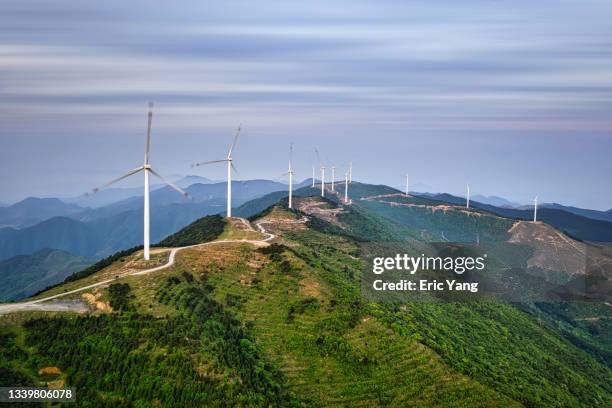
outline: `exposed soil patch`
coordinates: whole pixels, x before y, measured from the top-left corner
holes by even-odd
[[[295,200],[296,204],[298,210],[306,214],[319,218],[336,225],[342,227],[344,226],[337,218],[339,214],[343,213],[344,209],[340,207],[334,208],[327,202],[315,197],[308,197]]]
[[[576,241],[566,236],[547,224],[536,222],[518,221],[508,231],[511,236],[508,242],[528,245],[535,250],[532,257],[528,261],[528,266],[533,267],[564,272],[571,276],[576,275],[585,274],[586,270],[586,264],[587,248],[585,244]]]
[[[112,312],[112,307],[107,303],[101,300],[100,301],[101,294],[99,291],[94,293],[85,293],[81,295],[83,299],[89,303],[94,309],[103,312]]]

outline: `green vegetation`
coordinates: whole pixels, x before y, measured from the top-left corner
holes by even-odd
[[[507,231],[513,226],[514,220],[472,212],[471,216],[463,212],[455,210],[445,211],[422,207],[392,206],[386,203],[365,201],[362,206],[370,211],[399,227],[404,227],[413,238],[425,241],[441,242],[445,241],[456,242],[469,242],[494,243],[507,240],[508,236]]]
[[[253,338],[223,306],[210,297],[210,286],[204,281],[197,281],[183,274],[165,281],[159,288],[157,297],[163,303],[179,312],[171,317],[159,318],[132,312],[95,316],[36,318],[25,323],[25,345],[18,346],[11,331],[0,331],[0,346],[2,381],[12,385],[24,385],[38,382],[37,368],[44,366],[58,366],[65,370],[67,383],[79,389],[76,406],[114,407],[119,406],[147,406],[151,403],[166,407],[235,406],[292,406],[298,404],[283,386],[283,377],[261,357]],[[111,286],[111,301],[125,302],[129,289],[124,285]]]
[[[606,406],[612,402],[612,373],[609,368],[529,315],[510,304],[499,301],[484,301],[461,303],[440,301],[433,298],[423,302],[415,302],[405,305],[396,303],[363,305],[352,313],[377,317],[398,335],[404,338],[417,340],[434,350],[454,369],[528,406]],[[331,251],[331,237],[315,237],[316,233],[307,231],[293,236],[303,244],[294,251],[309,263],[324,271],[320,274],[335,288],[343,288],[344,301],[356,306],[360,298],[356,296],[359,282],[351,277],[360,273],[360,267],[344,269],[352,263],[343,257],[341,250]]]
[[[130,285],[126,283],[114,283],[109,286],[108,290],[109,296],[109,303],[113,310],[118,311],[126,311],[130,309]]]
[[[505,241],[511,221],[495,217],[436,212],[429,209],[359,201],[339,215],[340,226],[311,217],[308,227],[282,229],[280,243],[254,249],[249,244],[226,244],[182,251],[174,267],[143,277],[124,277],[109,287],[104,295],[116,312],[108,314],[77,316],[65,314],[22,320],[0,327],[0,375],[27,385],[43,381],[37,370],[48,365],[60,367],[67,385],[79,388],[79,406],[339,406],[550,407],[606,407],[612,405],[612,372],[610,368],[610,322],[600,305],[553,304],[515,304],[484,299],[457,303],[433,296],[418,302],[369,303],[361,292],[363,254],[379,242],[428,254],[440,236],[471,242],[475,231],[484,231],[481,236],[487,250],[501,252],[495,262],[510,262],[523,267],[532,253],[529,248],[519,245],[497,248],[499,241]],[[223,226],[221,218],[207,217],[191,225],[166,244],[185,245],[211,239],[211,224]],[[363,197],[389,192],[385,189],[355,183]]]
[[[211,241],[215,239],[223,232],[225,224],[223,217],[217,214],[201,218],[174,234],[171,235],[159,242],[156,246],[165,247],[178,247],[198,244]]]

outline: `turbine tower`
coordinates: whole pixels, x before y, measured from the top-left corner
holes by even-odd
[[[320,155],[318,151],[319,150],[315,148],[315,152],[320,166],[321,176],[321,197],[324,197],[324,193],[325,175],[325,167],[322,161],[321,160]]]
[[[536,196],[533,201],[534,201],[534,210],[533,221],[534,223],[537,222],[537,215],[538,201],[538,197]]]
[[[289,161],[288,172],[285,174],[288,174],[289,178],[289,188],[288,205],[289,209],[292,209],[292,185],[294,170],[293,172],[292,161],[292,152],[293,144],[291,144],[290,147]]]
[[[345,200],[344,198],[345,204],[348,204],[348,190],[349,178],[349,174],[348,170],[345,174]]]
[[[241,125],[239,125],[236,133],[227,155],[224,159],[210,161],[199,163],[192,165],[192,167],[197,167],[206,165],[210,164],[226,162],[227,164],[227,218],[231,218],[232,189],[232,170],[236,172],[237,171],[233,163],[233,158],[232,154],[234,149],[237,142],[238,137],[241,131]]]
[[[410,175],[406,174],[406,181],[405,196],[408,197],[409,195],[409,176]]]
[[[335,175],[335,171],[336,167],[332,165],[331,168],[331,191],[334,192]]]
[[[315,186],[315,166],[312,166],[312,188],[316,187]]]
[[[469,209],[470,207],[470,188],[468,183],[467,185],[467,189],[466,204],[466,208]]]
[[[321,175],[321,197],[324,197],[324,192],[325,174],[325,166],[321,163],[320,167]]]
[[[150,211],[149,196],[150,192],[149,183],[149,173],[151,173],[172,188],[186,197],[189,197],[189,194],[174,184],[168,181],[154,170],[152,168],[149,161],[150,145],[152,121],[152,112],[153,104],[149,102],[148,122],[145,148],[144,159],[144,164],[141,166],[128,172],[122,176],[112,180],[102,186],[93,189],[93,193],[96,193],[102,189],[112,185],[119,181],[142,171],[144,172],[144,224],[143,237],[144,257],[145,261],[150,259]]]

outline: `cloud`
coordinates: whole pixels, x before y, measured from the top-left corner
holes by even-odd
[[[457,150],[462,142],[458,134],[486,133],[502,147],[510,130],[541,138],[553,132],[576,135],[575,146],[582,147],[581,135],[609,133],[612,92],[611,6],[603,1],[565,2],[554,1],[505,3],[484,1],[451,2],[357,1],[290,3],[280,1],[219,3],[194,1],[152,5],[148,2],[10,1],[0,3],[0,142],[15,144],[16,152],[28,152],[24,161],[18,154],[5,158],[7,167],[19,167],[29,184],[36,186],[36,172],[28,173],[28,161],[35,163],[45,156],[45,143],[70,144],[75,138],[105,133],[111,145],[136,132],[147,100],[155,100],[158,130],[178,136],[221,132],[242,120],[257,134],[309,136],[311,144],[335,149],[329,138],[344,139],[358,132],[367,144],[402,145],[404,135],[412,136],[446,133],[445,143]],[[99,155],[109,154],[109,148],[96,143]],[[559,163],[560,157],[545,157],[549,163]],[[0,188],[17,191],[18,186],[6,184]],[[33,148],[31,138],[41,140]]]

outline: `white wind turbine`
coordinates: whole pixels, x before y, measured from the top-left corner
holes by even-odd
[[[325,167],[322,162],[320,166],[321,176],[321,197],[324,197],[324,193],[325,177]]]
[[[409,176],[410,175],[406,174],[406,181],[405,192],[405,196],[408,197],[409,195]]]
[[[331,191],[334,192],[335,186],[334,188],[335,178],[335,171],[336,167],[332,165],[331,168]]]
[[[210,164],[226,162],[227,164],[227,217],[231,219],[232,199],[232,170],[237,171],[233,163],[233,158],[232,154],[236,144],[239,135],[241,131],[241,124],[238,128],[232,143],[229,149],[227,156],[223,159],[204,162],[194,164],[192,167],[197,167],[206,165]]]
[[[470,207],[470,188],[468,183],[467,185],[466,184],[467,188],[466,204],[466,208],[469,209]]]
[[[291,144],[290,147],[289,162],[288,171],[281,176],[289,175],[289,187],[288,204],[288,208],[292,210],[292,191],[293,177],[294,171],[292,165],[292,154],[293,144]],[[314,181],[314,176],[313,179]]]
[[[533,201],[534,201],[534,210],[533,221],[534,223],[537,222],[537,215],[538,201],[538,197],[536,196]]]
[[[319,153],[317,149],[315,148],[316,155],[320,165],[321,177],[321,197],[324,197],[325,173],[325,167],[322,161],[321,161]]]
[[[315,166],[312,166],[312,188],[316,187],[315,186]]]
[[[152,168],[149,162],[150,142],[151,137],[152,115],[152,110],[153,104],[149,102],[148,123],[144,159],[144,164],[141,166],[128,172],[122,176],[112,180],[100,187],[93,189],[93,193],[97,193],[100,189],[105,188],[115,183],[139,172],[144,171],[144,226],[143,237],[144,257],[145,261],[150,259],[150,214],[149,195],[150,191],[149,184],[149,173],[151,173],[172,188],[186,197],[189,197],[189,194],[177,186],[167,180],[155,171]]]

